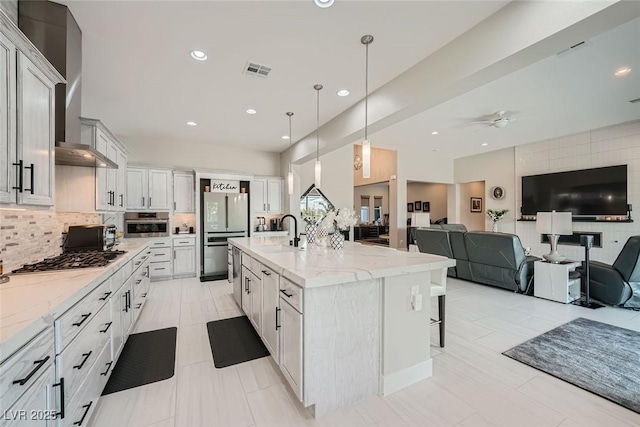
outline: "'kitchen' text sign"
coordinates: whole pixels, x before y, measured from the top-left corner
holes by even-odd
[[[210,192],[219,193],[240,193],[240,181],[216,180],[211,180],[211,185]]]

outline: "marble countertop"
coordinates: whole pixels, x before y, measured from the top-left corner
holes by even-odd
[[[0,285],[0,360],[10,355],[42,330],[53,325],[53,320],[70,308],[130,260],[147,247],[149,239],[123,239],[114,249],[127,251],[105,267],[76,269],[51,272],[16,274],[10,274],[10,281]]]
[[[263,237],[252,237],[250,238],[231,238],[229,242],[284,277],[304,288],[334,285],[343,283],[422,272],[455,266],[455,260],[440,256],[422,253],[401,251],[389,248],[346,242],[344,249],[336,251],[329,247],[309,246],[305,251],[288,245],[289,238]]]

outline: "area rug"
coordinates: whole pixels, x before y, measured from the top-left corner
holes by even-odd
[[[208,334],[215,368],[222,368],[245,362],[267,356],[270,354],[268,350],[246,316],[241,316],[207,323]]]
[[[131,334],[128,338],[112,373],[102,393],[105,395],[168,379],[174,375],[175,363],[177,328],[173,327],[153,331]]]
[[[582,318],[578,318],[504,352],[506,356],[552,375],[636,412],[640,414],[640,332],[630,330]]]

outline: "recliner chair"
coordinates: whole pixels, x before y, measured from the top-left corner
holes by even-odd
[[[589,261],[590,271],[590,295],[594,298],[605,303],[626,308],[640,308],[640,236],[633,236],[628,239],[620,253],[612,265],[596,261]]]

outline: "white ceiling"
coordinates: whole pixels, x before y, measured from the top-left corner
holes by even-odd
[[[640,119],[640,103],[630,104],[630,100],[640,98],[640,17],[588,40],[587,44],[569,53],[552,56],[432,108],[374,134],[371,138],[372,144],[397,149],[411,149],[413,153],[431,153],[437,149],[439,154],[457,158],[488,151],[603,127],[623,122]],[[505,128],[499,129],[472,122],[499,110],[513,110],[515,120]],[[614,77],[614,71],[623,66],[631,66],[632,72],[624,77]],[[430,135],[434,131],[440,132],[437,136]],[[486,148],[480,145],[488,142]]]
[[[288,146],[280,137],[289,131],[285,111],[294,111],[293,140],[299,139],[316,129],[314,83],[322,83],[326,87],[321,93],[321,124],[339,114],[364,96],[364,48],[359,39],[363,34],[374,34],[375,41],[370,48],[370,90],[378,88],[501,8],[508,1],[338,1],[329,9],[316,8],[311,0],[267,1],[65,1],[58,1],[68,5],[83,32],[83,76],[82,115],[99,118],[127,144],[142,144],[160,148],[164,144],[194,144],[237,145],[264,151],[280,152]],[[527,105],[486,101],[473,110],[456,111],[456,116],[472,116],[504,107],[524,110]],[[274,68],[269,79],[262,79],[241,74],[248,59]],[[188,56],[192,49],[205,50],[210,60],[197,63]],[[408,124],[404,132],[420,134],[421,126]],[[348,88],[352,94],[345,98],[336,97],[336,90]],[[255,108],[259,113],[251,117],[245,113],[246,108]],[[187,127],[185,123],[192,120],[198,123],[197,127]]]

